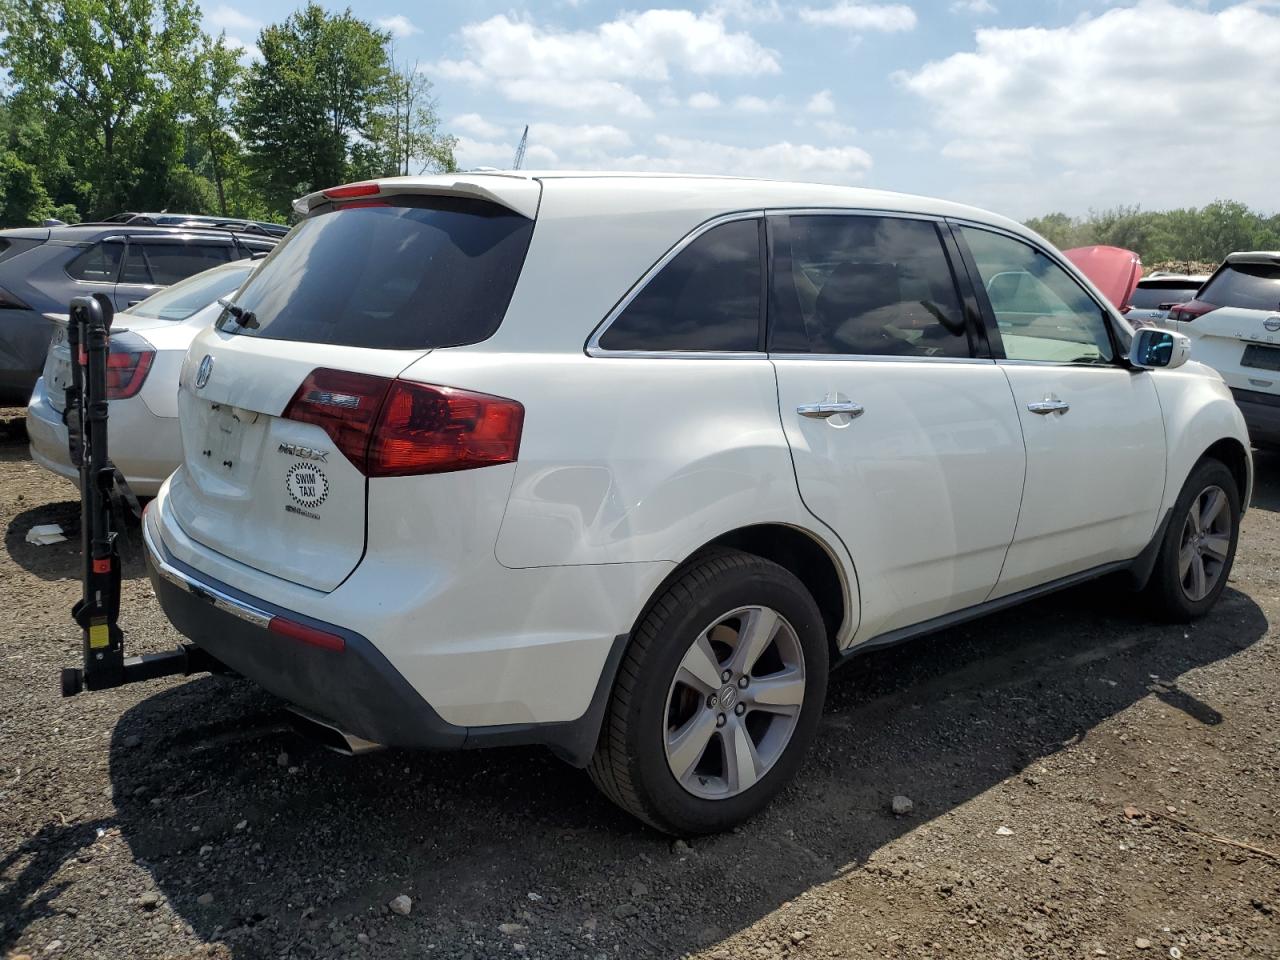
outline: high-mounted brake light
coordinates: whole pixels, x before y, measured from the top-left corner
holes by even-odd
[[[118,351],[113,348],[108,355],[106,375],[107,396],[109,400],[125,399],[135,396],[144,384],[155,357],[155,350]]]
[[[353,184],[322,190],[323,195],[328,199],[334,200],[377,195],[380,191],[379,184],[370,182]]]
[[[517,460],[525,408],[516,401],[470,391],[320,368],[312,372],[298,389],[283,414],[284,418],[321,426],[354,466],[369,477],[405,476],[458,471],[511,462]]]

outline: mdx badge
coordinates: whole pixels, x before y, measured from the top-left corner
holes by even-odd
[[[328,451],[317,449],[295,444],[282,442],[278,447],[278,452],[294,456],[303,459],[321,462],[327,462]]]
[[[206,354],[201,361],[198,368],[195,380],[195,389],[202,389],[209,381],[214,361],[211,355]]]

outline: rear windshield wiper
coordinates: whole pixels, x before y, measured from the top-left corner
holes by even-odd
[[[236,321],[238,325],[251,329],[257,329],[260,325],[254,313],[243,308],[224,298],[218,298],[216,302],[226,310]]]

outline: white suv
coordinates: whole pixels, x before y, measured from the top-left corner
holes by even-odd
[[[1126,572],[1167,618],[1203,615],[1225,587],[1252,472],[1243,420],[1220,376],[1186,359],[1185,339],[1167,330],[1132,331],[1088,282],[1042,239],[1011,221],[953,203],[857,189],[724,178],[495,173],[392,179],[322,191],[297,202],[304,219],[241,289],[232,308],[194,341],[179,380],[184,462],[148,509],[144,526],[154,586],[167,616],[195,642],[355,746],[441,747],[539,743],[583,767],[614,802],[661,829],[685,834],[721,830],[758,811],[794,774],[819,720],[830,666],[858,654],[1106,573]]]
[[[1165,325],[1191,338],[1194,357],[1221,373],[1243,413],[1254,443],[1260,446],[1280,447],[1280,250],[1231,253],[1198,292],[1195,299],[1173,306]]]

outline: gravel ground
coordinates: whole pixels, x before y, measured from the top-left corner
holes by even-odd
[[[1231,585],[1212,617],[1190,628],[1148,625],[1125,595],[1099,587],[1071,591],[957,630],[864,657],[834,676],[820,739],[798,781],[761,817],[725,837],[672,843],[611,808],[583,775],[535,749],[436,755],[389,752],[344,759],[289,733],[279,703],[247,683],[220,678],[162,681],[60,700],[56,670],[78,661],[80,640],[68,612],[78,594],[76,550],[70,543],[36,548],[22,539],[32,524],[76,517],[75,489],[32,464],[14,429],[0,446],[0,595],[5,599],[0,660],[0,956],[125,958],[480,957],[903,957],[1280,957],[1280,641],[1280,457],[1258,455],[1259,479]],[[164,650],[180,639],[161,617],[141,567],[135,528],[121,614],[131,652]],[[909,814],[890,812],[895,795],[911,799]],[[407,914],[388,907],[399,896],[409,897]]]

